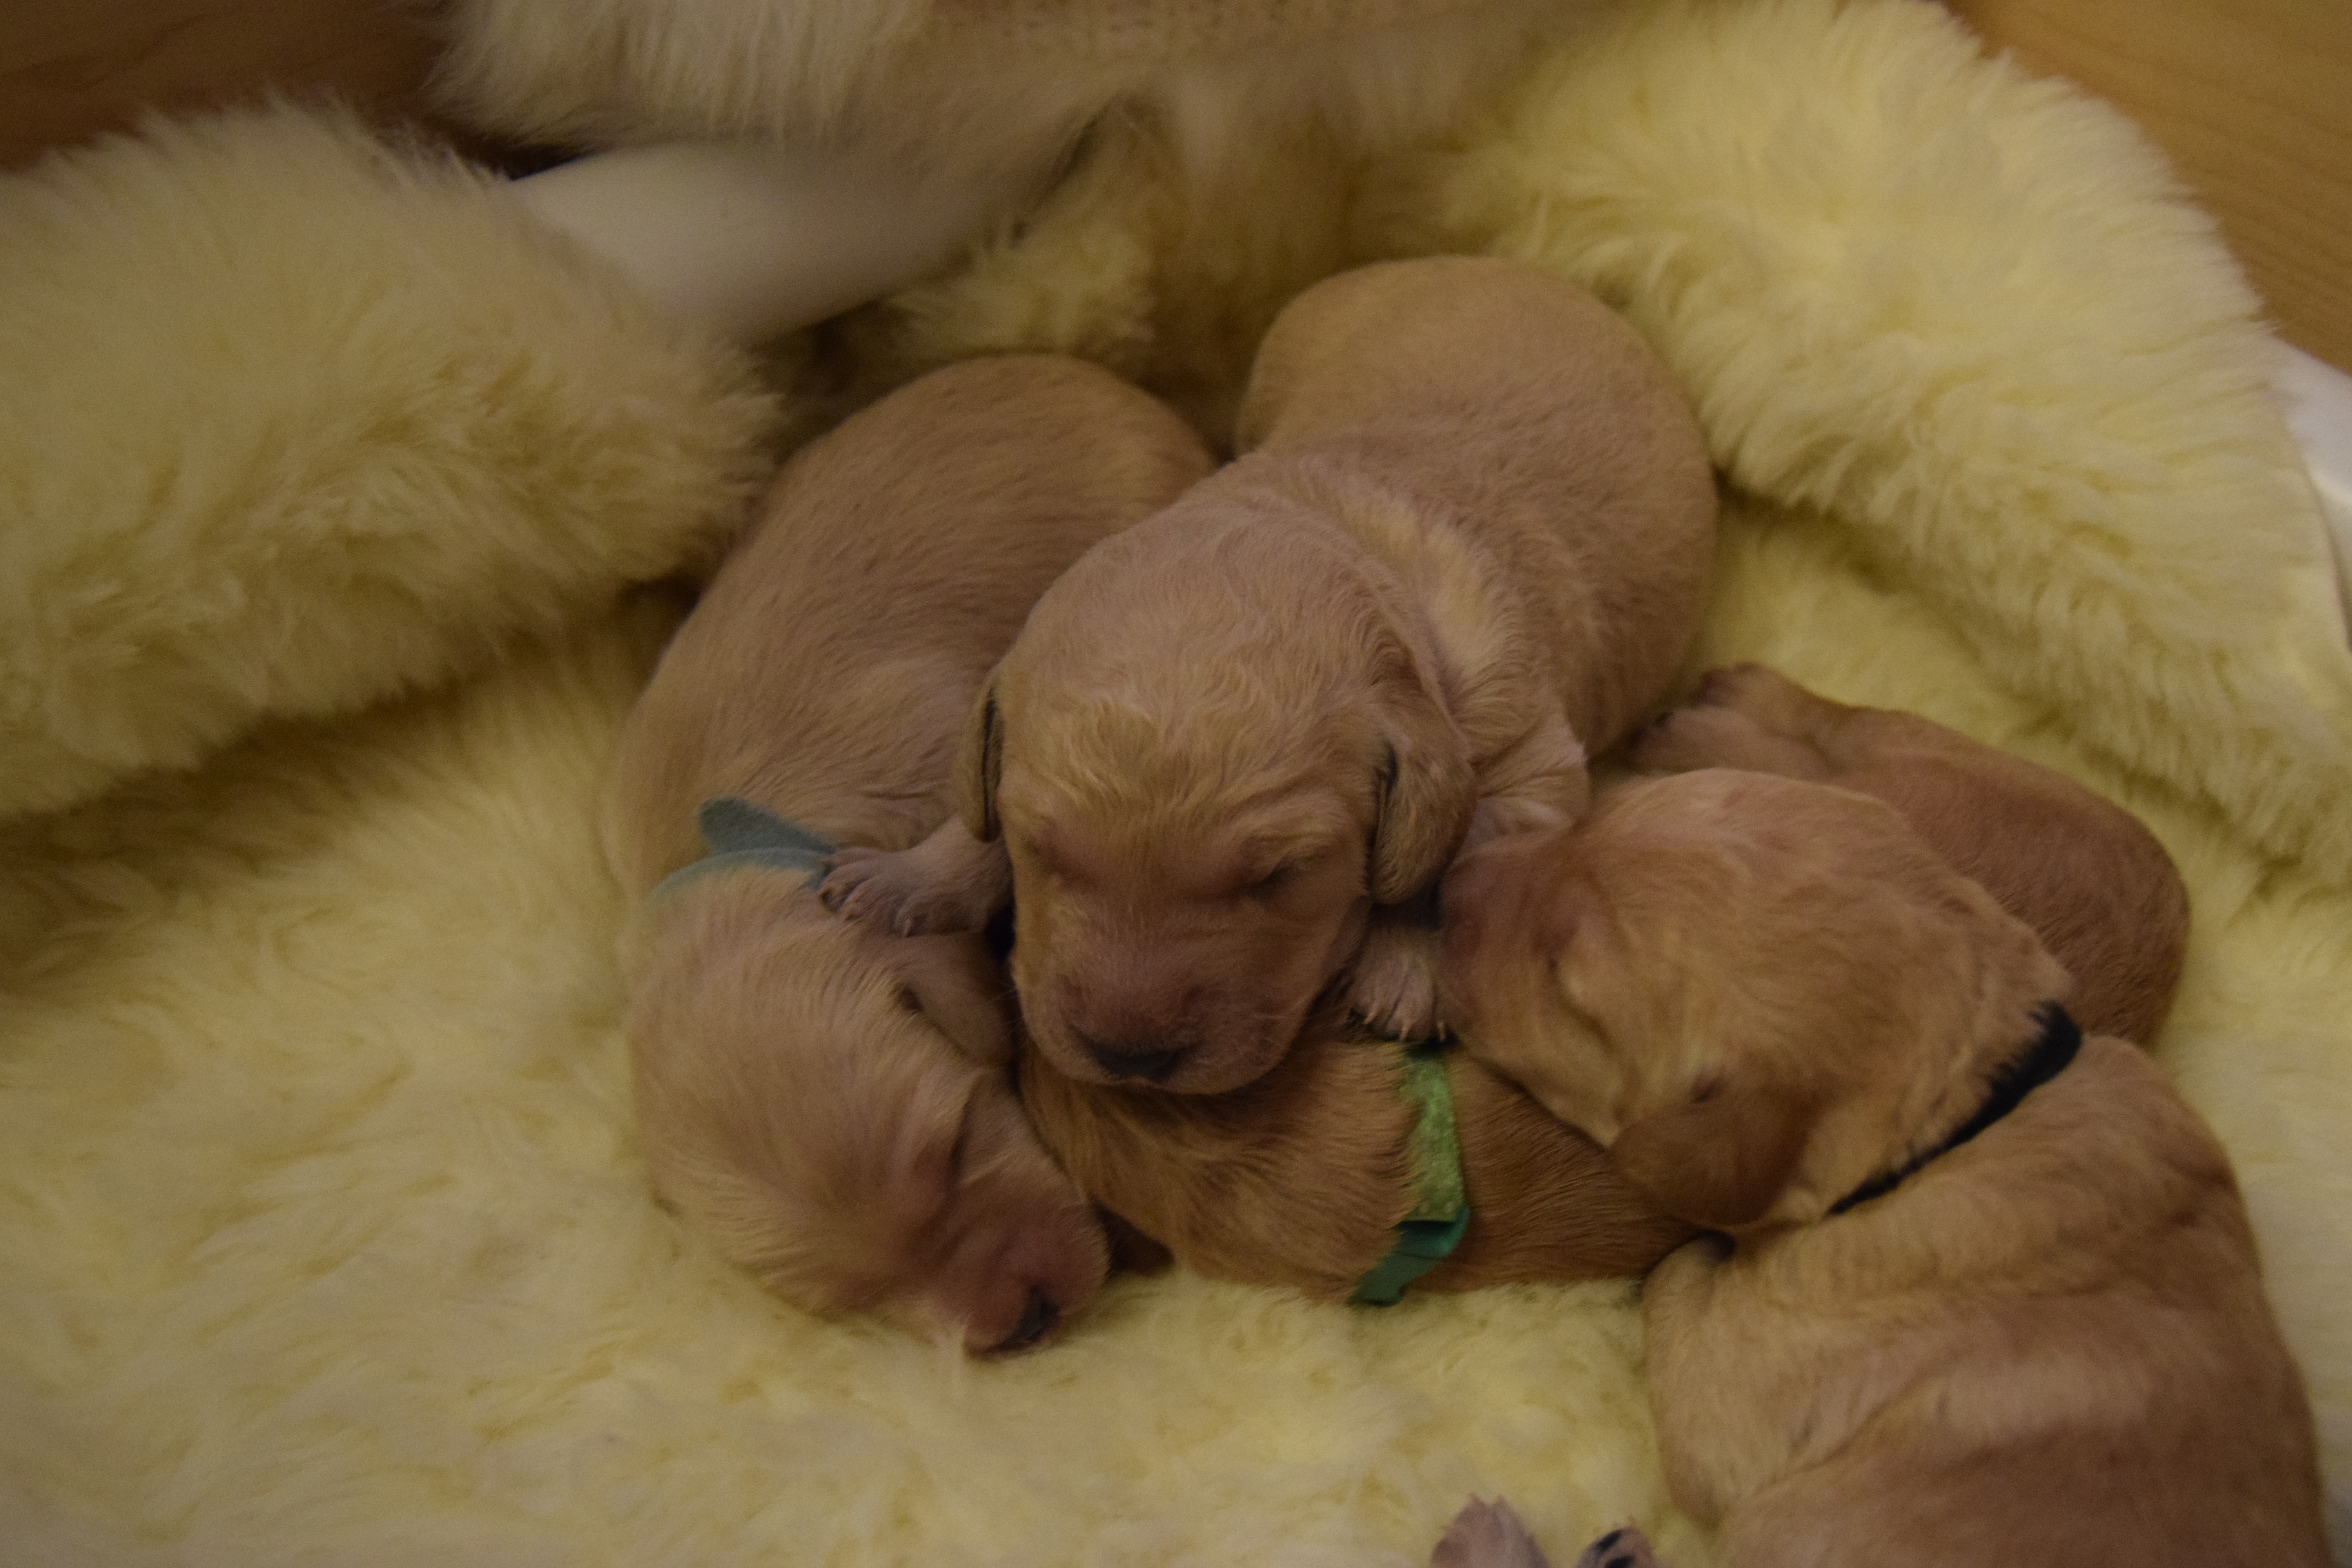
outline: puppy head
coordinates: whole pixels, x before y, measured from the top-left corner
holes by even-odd
[[[1976,1111],[1990,1079],[2033,1034],[2036,1008],[2065,993],[2067,977],[2030,931],[1936,856],[1891,807],[1847,791],[1766,775],[1711,770],[1623,785],[1576,826],[1500,842],[1463,858],[1444,889],[1446,1004],[1473,1050],[1609,1148],[1622,1173],[1681,1218],[1727,1230],[1817,1219],[1845,1193],[1933,1146]]]
[[[1027,1026],[1053,1065],[1082,1082],[1140,1079],[1180,1093],[1221,1093],[1254,1081],[1279,1060],[1314,1007],[1360,947],[1373,904],[1401,900],[1433,882],[1460,841],[1474,801],[1465,745],[1433,688],[1431,658],[1350,584],[1302,588],[1286,614],[1257,614],[1245,595],[1187,590],[1174,613],[1107,615],[1083,575],[1056,584],[980,703],[964,743],[961,793],[968,827],[1004,840],[1013,875],[1015,929],[1011,964]]]
[[[636,1102],[656,1193],[715,1239],[724,1253],[782,1299],[814,1313],[873,1312],[980,1352],[1019,1350],[1039,1342],[1098,1288],[1107,1271],[1106,1242],[1092,1209],[1041,1146],[1013,1091],[1002,981],[975,937],[897,938],[838,921],[808,893],[779,892],[773,877],[717,876],[657,900],[641,918],[627,963]]]

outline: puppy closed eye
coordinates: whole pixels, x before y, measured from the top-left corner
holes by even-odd
[[[946,1210],[965,1181],[974,1138],[975,1110],[980,1097],[973,1095],[965,1100],[951,1141],[932,1143],[916,1163],[915,1177],[920,1198],[937,1211]]]
[[[973,1133],[978,1096],[968,1100],[959,1122],[955,1140],[950,1148],[947,1163],[947,1179],[950,1191],[961,1183],[965,1175],[974,1138]]]
[[[1298,862],[1288,862],[1276,866],[1247,883],[1243,889],[1245,896],[1257,899],[1266,899],[1277,896],[1296,881],[1302,868]]]
[[[1276,898],[1290,890],[1324,858],[1320,854],[1297,855],[1276,863],[1243,883],[1239,890],[1243,896],[1259,900]]]

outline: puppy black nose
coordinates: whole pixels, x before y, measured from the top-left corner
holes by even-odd
[[[1057,1324],[1060,1313],[1059,1306],[1037,1288],[1032,1287],[1023,1315],[1010,1334],[993,1348],[1000,1352],[1016,1352],[1032,1347],[1043,1339]]]
[[[1155,1083],[1162,1081],[1173,1072],[1182,1054],[1176,1048],[1152,1048],[1130,1049],[1081,1037],[1081,1043],[1095,1061],[1108,1073],[1115,1078],[1140,1079]]]

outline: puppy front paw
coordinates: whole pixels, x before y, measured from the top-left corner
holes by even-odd
[[[1690,707],[1669,710],[1639,732],[1628,746],[1627,758],[1640,772],[1671,773],[1716,767],[1732,767],[1785,774],[1803,746],[1767,731],[1742,713],[1721,708]]]
[[[1627,754],[1636,768],[1651,773],[1676,773],[1711,767],[1731,767],[1813,780],[1826,779],[1832,771],[1815,737],[1822,701],[1762,665],[1747,664],[1711,670],[1701,681],[1689,704],[1661,716],[1632,740]]]
[[[1490,1501],[1474,1498],[1455,1516],[1432,1552],[1431,1568],[1549,1568],[1548,1559],[1507,1502],[1498,1498]]]
[[[1435,1037],[1441,1031],[1437,986],[1440,955],[1437,935],[1433,931],[1384,922],[1374,923],[1351,973],[1349,989],[1349,1011],[1374,1031],[1392,1038],[1411,1042]]]
[[[1590,1544],[1576,1561],[1575,1568],[1658,1568],[1657,1561],[1646,1538],[1639,1529],[1628,1526],[1608,1532]]]
[[[850,847],[835,853],[817,890],[822,902],[846,919],[906,936],[981,931],[1010,897],[1010,874],[1000,845],[973,840],[953,822],[919,844],[895,853]]]
[[[817,888],[819,899],[830,910],[851,921],[905,934],[918,934],[910,922],[922,912],[915,879],[898,863],[905,854],[852,847],[840,849],[827,863],[826,873]]]

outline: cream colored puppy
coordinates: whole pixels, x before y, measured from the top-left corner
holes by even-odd
[[[1030,1030],[1052,1064],[1082,1081],[1142,1080],[1185,1093],[1218,1093],[1252,1082],[1279,1062],[1316,1004],[1344,975],[1357,1013],[1401,1037],[1425,1034],[1434,1020],[1434,939],[1423,904],[1465,838],[1570,819],[1586,804],[1585,752],[1612,743],[1665,689],[1700,617],[1714,538],[1715,492],[1700,435],[1671,376],[1632,330],[1588,293],[1542,270],[1501,259],[1451,258],[1382,264],[1327,279],[1289,305],[1264,342],[1242,409],[1242,458],[1160,515],[1093,550],[1047,594],[977,706],[964,751],[960,818],[908,856],[845,862],[826,889],[850,913],[903,930],[973,929],[1011,898],[1017,914],[1012,967]]]
[[[2067,977],[2030,931],[1937,856],[1887,805],[1843,789],[1758,773],[1708,769],[1612,791],[1582,823],[1466,856],[1445,888],[1449,973],[1465,1046],[1607,1148],[1621,1172],[1669,1212],[1723,1233],[1681,1247],[1652,1272],[1643,1291],[1649,1373],[1662,1458],[1677,1504],[1720,1527],[1727,1564],[2319,1564],[2325,1561],[2312,1421],[2301,1383],[2265,1300],[2247,1217],[2222,1149],[2141,1050],[2112,1036],[2082,1039],[2060,1005]]]
[[[1107,374],[1063,358],[972,361],[932,374],[851,419],[793,460],[669,647],[622,733],[609,823],[615,869],[643,901],[624,945],[637,1108],[656,1191],[779,1296],[813,1311],[874,1310],[985,1352],[1034,1344],[1101,1283],[1107,1258],[1098,1218],[1034,1136],[1011,1084],[1012,1029],[1001,973],[976,935],[907,938],[842,922],[806,887],[835,844],[904,846],[946,815],[955,740],[975,694],[1045,586],[1088,546],[1164,504],[1210,467],[1206,450],[1171,412]]]

